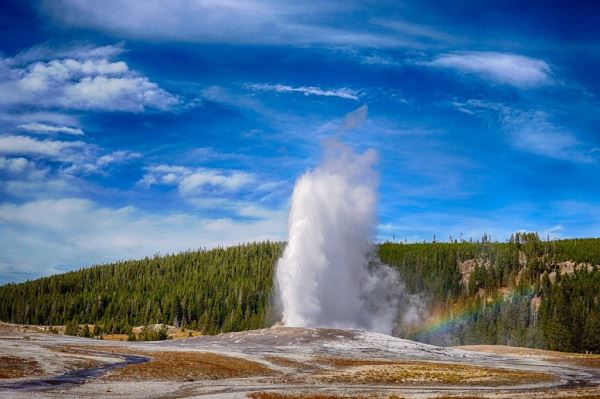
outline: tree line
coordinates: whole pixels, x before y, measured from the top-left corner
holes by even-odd
[[[264,326],[273,283],[274,265],[282,250],[282,243],[263,242],[209,250],[191,251],[171,255],[148,257],[140,260],[120,262],[92,267],[17,284],[8,284],[0,287],[0,320],[16,323],[46,325],[61,325],[98,324],[105,333],[129,333],[132,326],[151,324],[165,324],[200,330],[206,334],[260,328]]]
[[[377,245],[380,259],[398,270],[408,291],[422,297],[429,312],[445,320],[443,328],[429,329],[426,319],[404,331],[407,338],[443,345],[472,344],[502,344],[583,352],[600,352],[600,243],[600,239],[542,240],[534,233],[517,233],[505,242],[495,242],[485,235],[481,240],[422,243],[400,243],[388,242]],[[130,333],[133,325],[164,324],[201,331],[206,334],[262,328],[275,322],[270,308],[275,266],[285,244],[278,242],[261,242],[216,249],[193,251],[96,266],[17,284],[0,286],[0,320],[16,323],[46,325],[64,325],[80,334],[96,336],[99,331],[81,331],[76,328],[82,324],[93,324],[103,333]],[[591,264],[572,273],[560,273],[560,263],[567,261]],[[465,281],[461,271],[467,260],[475,264]]]

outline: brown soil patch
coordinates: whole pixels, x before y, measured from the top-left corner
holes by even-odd
[[[265,356],[264,359],[272,363],[280,366],[292,368],[298,371],[313,371],[321,369],[320,367],[307,363],[294,360],[281,356],[275,356],[271,355],[269,356]]]
[[[152,352],[144,353],[136,352],[136,354],[151,357],[151,361],[143,364],[131,365],[115,370],[108,375],[108,380],[153,380],[182,381],[207,380],[248,377],[271,376],[278,373],[259,363],[239,358],[210,353],[171,351],[173,352]]]
[[[89,355],[91,351],[107,353],[139,355],[149,357],[150,361],[145,363],[127,366],[115,370],[103,377],[111,380],[145,380],[184,381],[267,376],[273,376],[280,373],[259,363],[235,357],[206,352],[160,351],[140,351],[122,347],[112,346],[90,346],[82,347],[66,345],[54,349],[65,353]]]
[[[439,384],[496,386],[552,381],[554,377],[548,374],[504,369],[457,364],[429,362],[401,362],[367,361],[342,359],[333,363],[347,367],[317,376],[321,381],[329,383],[386,384],[411,384],[418,385]]]
[[[0,356],[0,378],[4,379],[13,378],[18,378],[42,375],[43,371],[38,362],[34,359],[9,356]]]

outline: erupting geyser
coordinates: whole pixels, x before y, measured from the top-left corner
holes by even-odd
[[[376,226],[376,190],[378,177],[373,168],[378,158],[373,149],[357,155],[348,147],[338,142],[331,142],[327,145],[325,159],[317,168],[306,173],[297,180],[293,193],[289,222],[288,242],[282,257],[278,262],[276,273],[276,287],[283,317],[283,322],[285,326],[308,327],[357,328],[391,334],[396,319],[400,297],[396,291],[402,288],[396,272],[388,266],[377,263],[371,252]]]

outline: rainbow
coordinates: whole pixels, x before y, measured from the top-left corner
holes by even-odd
[[[484,309],[499,310],[503,303],[526,297],[530,298],[534,296],[535,292],[532,288],[514,288],[495,292],[493,296],[487,298],[486,302],[482,304],[481,300],[473,301],[457,302],[449,309],[441,310],[432,314],[425,322],[417,326],[410,332],[411,338],[421,341],[427,341],[427,338],[437,335],[447,334],[455,330],[457,326],[463,325],[477,318],[477,315]]]

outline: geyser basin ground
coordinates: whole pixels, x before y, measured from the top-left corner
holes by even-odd
[[[178,340],[147,343],[112,342],[28,332],[17,326],[2,324],[0,328],[0,377],[8,358],[19,358],[22,369],[19,374],[0,380],[0,397],[113,397],[184,397],[259,398],[304,397],[316,393],[338,396],[388,397],[394,395],[401,397],[438,397],[442,395],[530,398],[534,392],[541,397],[580,396],[600,395],[600,356],[570,355],[544,351],[525,350],[518,356],[518,349],[484,346],[484,350],[502,352],[498,354],[437,347],[400,339],[381,334],[351,330],[296,328],[283,327]],[[34,391],[10,389],[9,384],[19,381],[21,386],[27,386],[27,381],[63,374],[70,370],[91,368],[122,361],[124,354],[133,354],[152,358],[149,362],[115,369],[79,384],[62,385]]]

